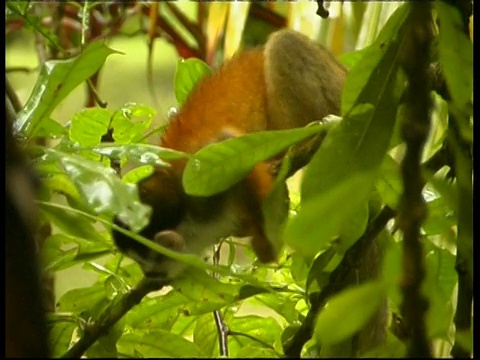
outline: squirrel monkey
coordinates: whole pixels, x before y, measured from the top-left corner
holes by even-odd
[[[302,127],[329,114],[339,115],[342,90],[346,75],[346,70],[329,51],[300,34],[290,30],[280,30],[270,36],[265,46],[240,53],[225,63],[217,71],[201,80],[192,91],[183,106],[170,122],[161,140],[161,146],[192,154],[208,144],[249,133],[267,130],[277,130]],[[261,262],[275,261],[275,255],[271,244],[265,234],[262,203],[272,188],[275,176],[271,164],[267,162],[257,164],[248,176],[228,190],[210,197],[198,197],[187,195],[182,188],[182,175],[186,160],[176,160],[167,168],[156,168],[153,174],[137,183],[141,201],[153,207],[150,222],[140,234],[170,249],[198,254],[207,247],[228,236],[251,236],[253,249]],[[139,263],[147,277],[171,277],[180,271],[176,263],[153,251],[119,232],[114,232],[114,239],[119,249]]]

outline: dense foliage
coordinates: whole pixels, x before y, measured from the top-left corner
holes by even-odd
[[[362,356],[406,356],[409,334],[403,334],[403,285],[409,275],[403,257],[413,257],[404,243],[403,225],[390,221],[400,212],[403,220],[416,210],[405,205],[405,189],[409,183],[402,160],[408,148],[407,128],[419,125],[409,118],[408,101],[409,63],[405,60],[411,35],[411,4],[399,5],[369,43],[340,57],[349,72],[342,99],[342,120],[337,124],[284,131],[259,133],[216,144],[190,156],[150,144],[162,129],[152,124],[157,112],[150,106],[131,102],[117,109],[104,106],[90,79],[97,77],[108,56],[122,56],[104,43],[104,38],[87,38],[83,29],[77,36],[74,56],[66,56],[64,39],[41,21],[45,13],[34,12],[35,3],[7,2],[7,26],[23,18],[23,24],[44,38],[53,51],[42,66],[30,97],[17,114],[13,130],[44,186],[37,202],[43,224],[52,225],[52,233],[42,242],[42,273],[51,274],[81,264],[84,271],[96,274],[96,281],[89,287],[69,289],[56,302],[55,312],[48,314],[52,356],[123,357],[219,357],[226,336],[229,357],[280,357],[303,335],[301,356],[317,356],[320,347],[338,343],[361,329],[386,295],[392,317],[386,344]],[[472,44],[464,32],[464,20],[456,7],[442,2],[431,3],[433,36],[428,58],[432,84],[429,135],[421,151],[421,167],[416,170],[426,181],[422,195],[428,212],[421,225],[419,254],[426,272],[420,289],[428,304],[424,324],[435,356],[447,356],[451,348],[471,352],[471,303],[473,267],[472,158]],[[170,159],[189,157],[183,183],[188,194],[211,195],[230,186],[246,175],[255,164],[326,128],[327,136],[305,171],[299,194],[292,189],[289,221],[278,229],[280,254],[277,264],[261,265],[243,239],[226,239],[213,252],[220,255],[219,266],[198,256],[175,254],[132,233],[134,237],[151,248],[190,265],[182,275],[159,292],[154,292],[137,265],[119,253],[110,237],[114,215],[127,220],[134,233],[147,223],[149,208],[139,202],[135,182],[151,173],[153,166],[167,166]],[[362,256],[355,244],[376,239],[385,251],[380,279],[346,289],[336,289],[332,283],[353,256]],[[210,69],[203,61],[193,58],[178,63],[173,91],[179,104]],[[52,112],[76,87],[88,81],[92,103],[65,122],[52,118]],[[159,17],[183,22],[178,9],[136,3],[145,22],[155,10]],[[170,28],[170,38],[181,55],[198,57],[212,64],[214,51],[207,47],[186,55],[186,45],[171,35],[177,33]],[[63,13],[76,9],[78,13],[93,11],[106,14],[96,3],[69,2]],[[116,14],[129,9],[117,9],[109,8],[112,19],[104,28],[117,32]],[[268,201],[266,211],[274,212],[276,201],[283,196],[279,186]],[[312,305],[324,296],[329,301],[317,317]],[[313,317],[312,339],[298,330]],[[209,21],[211,32],[226,25]],[[146,31],[151,41],[155,38],[152,24]],[[272,27],[279,25],[265,16],[262,20]],[[369,4],[359,4],[360,10],[367,14]],[[467,313],[467,325],[456,321]],[[253,15],[244,10],[244,24]],[[230,28],[225,37],[233,38],[236,32]],[[211,6],[208,11],[228,11]],[[38,139],[48,139],[48,145],[41,144]],[[86,17],[78,23],[85,28]]]

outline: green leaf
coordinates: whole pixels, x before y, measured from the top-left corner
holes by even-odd
[[[299,312],[295,309],[297,301],[293,299],[291,294],[273,293],[267,293],[263,294],[260,294],[251,299],[253,304],[257,303],[274,311],[279,315],[283,317],[288,323],[292,323],[298,320],[299,316]]]
[[[104,166],[99,163],[85,159],[79,156],[68,154],[51,149],[45,149],[45,161],[47,161],[52,158],[59,162],[78,190],[86,203],[95,214],[103,214],[111,217],[117,216],[135,231],[139,230],[146,225],[148,220],[147,216],[149,208],[140,202],[137,190],[135,186],[122,182],[113,169]]]
[[[355,174],[332,187],[329,191],[308,199],[304,200],[299,214],[289,221],[285,230],[284,235],[285,242],[307,259],[311,259],[320,251],[325,249],[333,238],[341,232],[342,228],[359,209],[364,206],[372,189],[372,182],[376,173],[369,172]],[[342,211],[336,211],[331,209],[342,209]]]
[[[170,330],[173,325],[180,315],[178,309],[183,305],[184,297],[175,292],[170,292],[166,295],[153,297],[154,298],[147,297],[143,299],[141,303],[130,310],[125,317],[125,324],[135,329],[139,329],[148,331],[157,330]]]
[[[174,78],[174,86],[176,99],[179,104],[183,104],[190,93],[197,84],[203,77],[211,74],[211,69],[206,63],[201,60],[193,58],[188,59],[183,59],[177,62],[177,66]]]
[[[57,138],[62,137],[68,134],[68,132],[67,128],[63,125],[52,119],[48,118],[48,119],[43,120],[36,134],[36,136],[40,137]]]
[[[241,333],[247,334],[252,337],[272,346],[281,337],[282,329],[276,320],[270,317],[265,317],[254,315],[247,315],[249,316],[233,317],[228,323],[230,330]],[[246,346],[256,346],[261,347],[262,345],[258,342],[245,337],[236,335],[230,338],[231,350],[232,354],[234,354],[242,348]]]
[[[74,312],[77,314],[82,312],[87,311],[93,307],[93,305],[104,299],[105,299],[105,292],[103,284],[97,283],[89,287],[82,288],[78,288],[71,290],[67,292],[61,297],[57,303],[57,310],[60,312]]]
[[[73,333],[77,326],[76,322],[63,322],[57,321],[48,325],[49,335],[49,345],[50,355],[55,358],[58,358],[65,353],[69,349],[72,338]]]
[[[278,358],[279,354],[274,350],[269,348],[252,345],[248,345],[244,347],[239,348],[241,349],[234,355],[238,358]]]
[[[73,115],[69,130],[69,136],[71,141],[76,142],[82,147],[95,146],[99,144],[103,135],[107,133],[110,122],[113,112],[110,110],[99,108],[88,108],[90,109],[85,109]]]
[[[113,250],[113,246],[109,244],[100,243],[68,236],[64,234],[54,234],[48,238],[42,246],[42,258],[44,266],[44,271],[49,271],[49,272],[62,270],[78,264],[93,260],[111,253]],[[70,248],[66,250],[63,245],[68,245]]]
[[[131,103],[127,103],[120,109],[114,113],[112,120],[111,128],[113,128],[113,138],[117,144],[126,144],[138,142],[144,138],[144,132],[150,127],[152,119],[156,112],[153,108],[141,104]]]
[[[141,180],[148,177],[149,176],[154,173],[155,170],[153,166],[149,165],[144,165],[136,168],[128,172],[122,177],[122,181],[123,181],[130,184],[136,184]]]
[[[426,246],[427,253],[425,258],[428,274],[428,281],[431,281],[440,291],[445,300],[451,299],[454,288],[458,280],[458,276],[455,267],[456,261],[455,256],[450,251],[438,247],[427,241]]]
[[[377,281],[372,281],[344,291],[334,297],[326,304],[324,309],[318,316],[314,332],[318,342],[323,346],[333,345],[346,339],[358,332],[370,319],[378,309],[385,295],[385,285]]]
[[[182,294],[191,301],[182,308],[189,314],[201,314],[207,311],[211,311],[216,310],[228,304],[232,303],[237,299],[240,287],[238,284],[229,284],[221,282],[202,271],[193,268],[189,268],[178,278],[171,284],[178,293]]]
[[[90,220],[73,213],[64,211],[63,209],[55,208],[39,204],[40,209],[55,226],[66,234],[72,237],[89,240],[93,242],[99,242],[105,244],[106,242],[105,238],[101,235]]]
[[[389,155],[385,156],[385,157],[381,166],[380,174],[375,184],[376,188],[382,199],[384,203],[393,209],[397,209],[398,203],[400,197],[403,192],[403,185],[401,177],[400,168],[399,164]]]
[[[336,251],[340,254],[344,254],[360,237],[364,232],[367,226],[369,217],[369,213],[368,204],[366,203],[362,206],[358,207],[356,211],[351,215],[349,219],[342,227],[339,234],[339,239],[335,243],[335,247]]]
[[[442,235],[443,239],[451,244],[454,244],[456,240],[456,235],[455,228],[457,224],[456,216],[453,210],[447,206],[445,199],[441,197],[439,197],[427,203],[428,210],[427,217],[422,225],[422,228],[427,235]]]
[[[409,4],[402,4],[392,13],[380,31],[377,37],[373,43],[379,45],[392,40],[399,40],[403,34],[402,33],[403,28],[406,20],[410,11],[410,7]]]
[[[473,45],[466,35],[463,30],[463,22],[461,14],[457,8],[441,1],[434,2],[439,19],[439,58],[448,88],[450,94],[456,107],[466,114],[471,114],[471,107],[473,92]]]
[[[338,126],[329,131],[319,150],[312,159],[306,171],[302,186],[302,199],[308,199],[319,193],[330,191],[332,186],[360,171],[370,171],[379,168],[388,149],[395,124],[397,105],[398,100],[394,92],[397,79],[399,44],[394,41],[380,46],[374,45],[369,48],[369,52],[356,64],[347,77],[342,97],[342,109],[343,119]]]
[[[290,155],[286,155],[283,160],[281,168],[275,180],[272,188],[270,192],[264,200],[262,206],[262,212],[264,220],[263,226],[266,237],[273,246],[275,257],[279,253],[283,245],[282,233],[289,213],[289,203],[290,205],[288,189],[286,182],[288,173],[291,167],[291,160]]]
[[[183,176],[183,184],[186,192],[191,195],[204,196],[209,196],[227,189],[240,180],[247,176],[256,164],[273,157],[288,147],[332,127],[332,123],[326,123],[297,129],[259,132],[225,140],[217,143],[210,144],[193,155],[187,164]]]
[[[323,287],[329,277],[329,273],[324,271],[327,266],[335,255],[335,251],[333,248],[329,248],[324,252],[318,255],[313,261],[310,266],[309,270],[305,289],[310,295],[313,291]],[[315,280],[318,286],[310,288]]]
[[[48,120],[50,115],[55,108],[69,93],[99,70],[108,56],[114,53],[121,53],[107,47],[103,42],[97,41],[88,45],[80,55],[67,60],[51,60],[46,62],[42,68],[39,76],[30,97],[27,101],[25,106],[18,114],[14,127],[15,132],[21,137],[28,139],[35,135],[42,122]]]
[[[207,357],[215,358],[219,356],[218,343],[218,333],[213,314],[209,312],[198,317],[195,327],[193,337],[194,342]]]
[[[187,158],[189,155],[186,154],[179,151],[148,144],[123,144],[121,145],[105,143],[96,146],[93,150],[96,153],[107,157],[111,159],[120,159],[125,158],[134,162],[134,163],[144,165],[144,164],[162,166],[169,166],[165,161]]]
[[[140,356],[146,358],[190,358],[207,357],[198,348],[195,344],[178,335],[172,333],[168,331],[160,330],[148,331],[150,332],[136,331],[125,334],[120,338],[117,344],[118,352],[123,354],[128,357],[137,358]]]

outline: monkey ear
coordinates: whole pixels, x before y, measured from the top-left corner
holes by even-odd
[[[154,237],[154,242],[167,248],[179,252],[183,252],[186,246],[185,241],[182,235],[175,231],[171,230],[167,230],[156,233]]]
[[[245,134],[243,132],[233,127],[227,126],[228,127],[223,127],[219,133],[217,134],[216,141],[217,142],[240,136]]]

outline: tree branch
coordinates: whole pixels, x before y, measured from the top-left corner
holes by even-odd
[[[343,259],[330,276],[328,285],[323,288],[319,295],[311,300],[311,307],[303,323],[291,341],[284,346],[286,356],[292,358],[299,358],[304,345],[311,337],[313,333],[314,321],[318,313],[323,307],[328,299],[337,293],[342,290],[344,281],[349,275],[351,270],[356,268],[361,260],[365,257],[365,252],[375,239],[382,229],[383,230],[388,222],[396,215],[396,211],[386,205],[380,212],[369,224],[365,232],[362,236],[346,253]],[[422,171],[430,171],[435,173],[448,163],[445,154],[445,150],[441,149],[429,158],[422,166]]]
[[[432,357],[424,320],[428,305],[428,301],[422,293],[421,288],[426,273],[424,262],[423,245],[420,238],[420,231],[422,223],[427,215],[427,207],[422,194],[425,183],[420,166],[424,145],[427,139],[430,128],[430,115],[431,103],[428,71],[429,65],[429,46],[433,35],[431,31],[431,4],[421,2],[412,2],[408,20],[410,22],[401,61],[409,82],[405,95],[405,115],[402,126],[402,135],[407,148],[401,167],[404,189],[400,202],[398,221],[398,226],[403,234],[403,271],[401,289],[403,297],[401,309],[406,329],[409,336],[407,340],[407,356],[415,358]]]
[[[149,293],[160,289],[167,284],[147,278],[143,278],[137,285],[137,286],[121,297],[119,301],[113,303],[100,317],[93,325],[90,325],[84,329],[84,334],[61,358],[80,358],[89,347],[91,346],[116,323],[132,308],[139,303]]]

